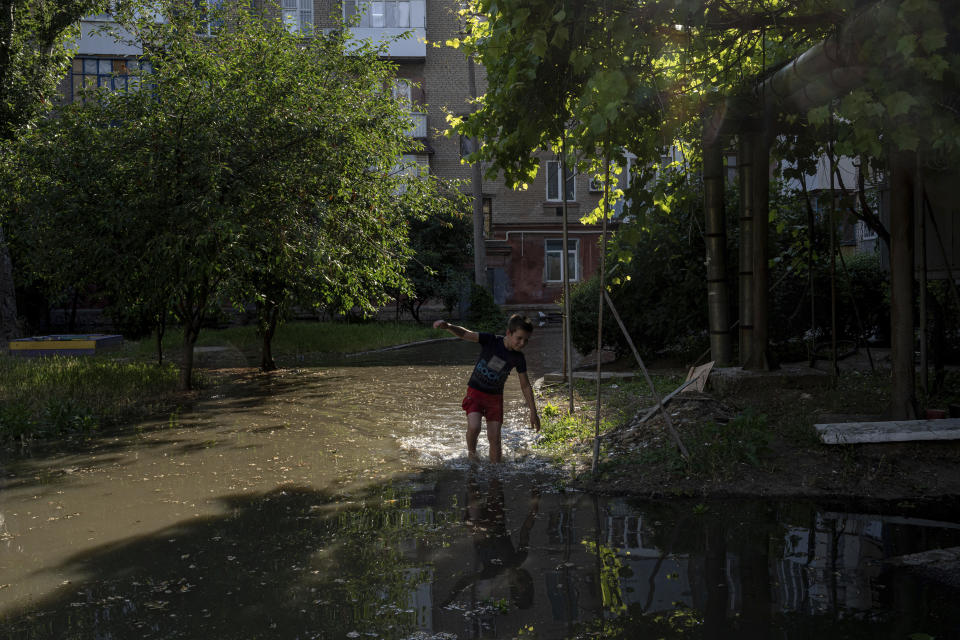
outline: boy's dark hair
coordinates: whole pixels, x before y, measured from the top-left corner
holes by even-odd
[[[516,312],[515,314],[511,315],[507,324],[507,331],[511,333],[518,329],[522,329],[529,333],[533,333],[533,324],[530,319]]]

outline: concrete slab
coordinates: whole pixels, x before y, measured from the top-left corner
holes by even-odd
[[[631,380],[637,375],[633,372],[629,371],[601,371],[601,380]],[[574,371],[573,376],[574,380],[597,380],[597,375],[596,371]],[[551,383],[562,382],[566,379],[563,373],[554,371],[543,375],[544,382]]]
[[[826,388],[831,382],[830,373],[798,364],[786,364],[773,371],[764,371],[748,370],[738,367],[714,367],[710,375],[708,384],[711,389],[724,395],[746,390],[780,389],[791,388],[801,389]]]

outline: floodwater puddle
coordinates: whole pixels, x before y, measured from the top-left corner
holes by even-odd
[[[191,409],[94,444],[90,451],[27,456],[3,461],[0,510],[0,637],[13,639],[242,638],[381,638],[398,639],[531,638],[852,638],[959,637],[960,613],[955,606],[960,585],[960,519],[950,505],[832,505],[801,502],[636,502],[565,491],[536,455],[516,381],[508,381],[505,465],[469,464],[463,456],[462,391],[474,354],[471,344],[441,343],[249,379],[242,394],[215,392]],[[534,375],[557,365],[545,357],[530,354]]]

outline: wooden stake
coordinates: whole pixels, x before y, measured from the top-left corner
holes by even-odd
[[[639,353],[635,346],[612,301],[604,289],[603,294],[614,318],[621,329],[641,369],[655,399],[659,408],[663,412],[665,423],[684,459],[689,462],[690,456],[678,433],[675,429],[669,415],[664,409],[661,398],[654,385]]]

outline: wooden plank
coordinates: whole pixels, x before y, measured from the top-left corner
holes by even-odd
[[[948,562],[956,562],[960,561],[960,547],[952,547],[948,548],[934,549],[923,552],[888,558],[883,562],[897,566],[913,566],[936,565]]]
[[[660,406],[664,406],[674,397],[678,394],[690,390],[694,390],[702,392],[705,387],[707,379],[714,365],[714,361],[695,368],[691,367],[686,378],[685,382],[676,389],[663,398],[660,405],[650,408],[639,420],[640,424],[644,423],[654,415],[659,410]]]
[[[676,395],[688,387],[696,384],[699,379],[696,378],[686,380],[683,384],[663,398],[660,405],[655,406],[651,408],[639,419],[639,423],[644,423],[658,411],[661,405],[664,406]]]
[[[826,444],[846,444],[960,439],[960,418],[948,419],[897,421],[863,422],[816,424],[814,425],[822,442]]]
[[[695,380],[695,384],[686,388],[684,392],[692,391],[703,392],[710,373],[716,361],[712,361],[698,367],[691,367],[689,371],[686,380]]]

